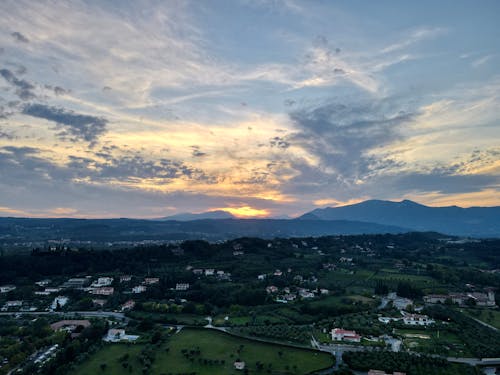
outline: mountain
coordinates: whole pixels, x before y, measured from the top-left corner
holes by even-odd
[[[405,227],[415,231],[434,231],[446,234],[464,236],[493,237],[500,237],[500,207],[479,207],[463,208],[455,206],[441,207],[430,207],[408,200],[398,202],[379,200],[369,200],[356,204],[338,207],[329,207],[321,209],[316,209],[301,216],[298,220],[346,220],[367,222]]]
[[[169,216],[159,219],[160,220],[188,221],[196,220],[211,219],[231,219],[235,218],[233,215],[226,211],[220,210],[216,210],[214,211],[209,211],[201,213],[195,214],[197,213],[182,213]]]
[[[113,219],[46,219],[24,218],[0,218],[0,247],[23,243],[27,248],[50,241],[97,247],[106,246],[111,242],[124,244],[125,242],[158,241],[196,239],[203,239],[213,241],[231,239],[241,237],[258,237],[262,238],[319,236],[345,234],[359,234],[400,233],[408,232],[408,229],[397,226],[339,220],[284,220],[262,219],[209,219],[186,221],[163,220]]]

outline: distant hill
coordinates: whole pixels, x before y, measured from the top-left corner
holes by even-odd
[[[220,210],[213,211],[209,211],[201,213],[182,213],[168,216],[157,220],[165,220],[186,221],[198,220],[209,219],[229,219],[236,218],[232,214],[226,211]]]
[[[259,237],[263,238],[321,236],[327,235],[352,234],[405,233],[409,230],[401,227],[369,223],[340,220],[284,220],[262,219],[208,219],[188,221],[176,221],[172,220],[164,221],[128,219],[49,219],[15,218],[0,218],[0,245],[12,243],[43,242],[51,240],[69,242],[81,242],[90,241],[103,244],[109,242],[127,241],[204,239],[213,241],[244,237]]]
[[[321,209],[316,209],[301,216],[298,220],[343,220],[360,221],[405,227],[415,231],[434,231],[447,234],[463,236],[494,237],[500,237],[500,207],[479,207],[463,208],[455,206],[441,207],[430,207],[408,200],[398,202],[379,200],[369,200],[356,204],[338,207],[329,207]]]

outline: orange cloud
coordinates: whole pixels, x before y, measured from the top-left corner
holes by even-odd
[[[266,209],[259,209],[248,206],[243,206],[239,207],[234,207],[214,208],[210,210],[222,210],[230,213],[235,216],[239,218],[266,217],[270,215],[270,211]]]

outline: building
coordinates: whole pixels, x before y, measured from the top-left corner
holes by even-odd
[[[13,300],[11,301],[6,301],[3,308],[2,307],[2,311],[5,311],[9,309],[9,308],[13,308],[22,307],[23,303],[23,301],[21,300]]]
[[[114,293],[114,288],[112,287],[99,287],[101,288],[97,288],[90,290],[90,293],[94,295],[102,295],[106,296],[113,295]]]
[[[134,300],[129,300],[122,304],[121,307],[121,311],[131,310],[135,307],[135,303],[136,304]]]
[[[260,280],[265,280],[267,276],[266,274],[261,274],[257,276],[257,279]]]
[[[266,291],[269,295],[271,293],[275,293],[279,290],[278,289],[277,287],[272,285],[273,286],[270,286],[266,287]]]
[[[144,284],[147,285],[151,285],[158,284],[160,279],[156,277],[149,277],[144,279]]]
[[[356,342],[360,342],[361,338],[362,337],[355,332],[356,331],[351,331],[338,328],[334,328],[331,332],[331,336],[333,341],[341,341]]]
[[[42,280],[34,283],[37,285],[41,287],[43,287],[48,286],[51,282],[51,280],[47,279],[43,279],[45,280]]]
[[[147,289],[146,287],[142,285],[139,285],[132,288],[132,293],[137,294],[145,292]]]
[[[409,325],[414,325],[425,326],[430,325],[435,323],[435,321],[431,319],[427,316],[426,315],[412,314],[404,314],[403,319],[404,324]]]
[[[175,290],[180,291],[185,291],[189,289],[190,285],[189,283],[177,283],[176,286]]]
[[[424,302],[431,304],[441,303],[445,303],[450,300],[453,304],[457,304],[461,306],[466,305],[469,301],[473,301],[473,304],[483,307],[495,307],[496,305],[494,292],[489,289],[487,293],[474,292],[472,293],[451,293],[447,295],[443,294],[433,294],[424,296]]]
[[[90,321],[86,320],[61,320],[50,325],[51,329],[55,331],[65,331],[71,333],[71,338],[75,338],[79,336],[82,330],[90,326],[91,325]]]
[[[64,296],[59,296],[55,298],[50,306],[50,309],[53,311],[57,309],[58,308],[62,307],[67,304],[69,300],[68,297]]]
[[[124,329],[109,329],[106,335],[103,339],[104,341],[109,342],[131,341],[135,341],[140,337],[136,335],[128,335],[126,334]]]
[[[89,280],[86,278],[71,278],[61,285],[62,288],[73,289],[79,289],[84,288],[87,284],[88,286]]]
[[[244,361],[238,360],[236,361],[235,361],[233,365],[236,370],[244,370],[246,365]]]
[[[120,276],[120,283],[126,282],[130,282],[132,278],[132,276],[128,275],[124,275]]]
[[[0,286],[0,293],[7,293],[16,289],[16,286],[14,285],[2,285],[4,286]]]
[[[114,279],[111,277],[99,277],[97,281],[93,282],[91,285],[91,287],[97,287],[97,288],[101,287],[110,286],[113,282]]]
[[[106,304],[107,301],[104,299],[93,299],[92,301],[95,306],[102,307]]]
[[[213,276],[215,274],[215,270],[213,269],[205,269],[204,272],[205,276]]]

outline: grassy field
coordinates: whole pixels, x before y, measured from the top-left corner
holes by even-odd
[[[245,361],[250,374],[270,370],[275,374],[306,374],[333,365],[333,357],[328,354],[253,341],[231,336],[221,332],[199,329],[186,329],[170,337],[166,343],[155,349],[156,358],[148,374],[168,374],[187,373],[200,375],[221,374],[239,374],[243,372],[235,370],[233,363],[237,358]],[[72,375],[103,374],[107,375],[130,374],[142,374],[142,366],[139,361],[139,356],[144,345],[109,344],[77,368]],[[126,370],[118,359],[128,353],[128,361],[129,365]],[[264,370],[258,371],[256,365],[258,361],[263,365]],[[103,363],[107,364],[104,370],[100,367]]]
[[[464,310],[463,312],[468,315],[474,318],[482,321],[490,325],[500,329],[500,311],[491,309],[483,309],[479,310],[472,309],[468,310]]]

